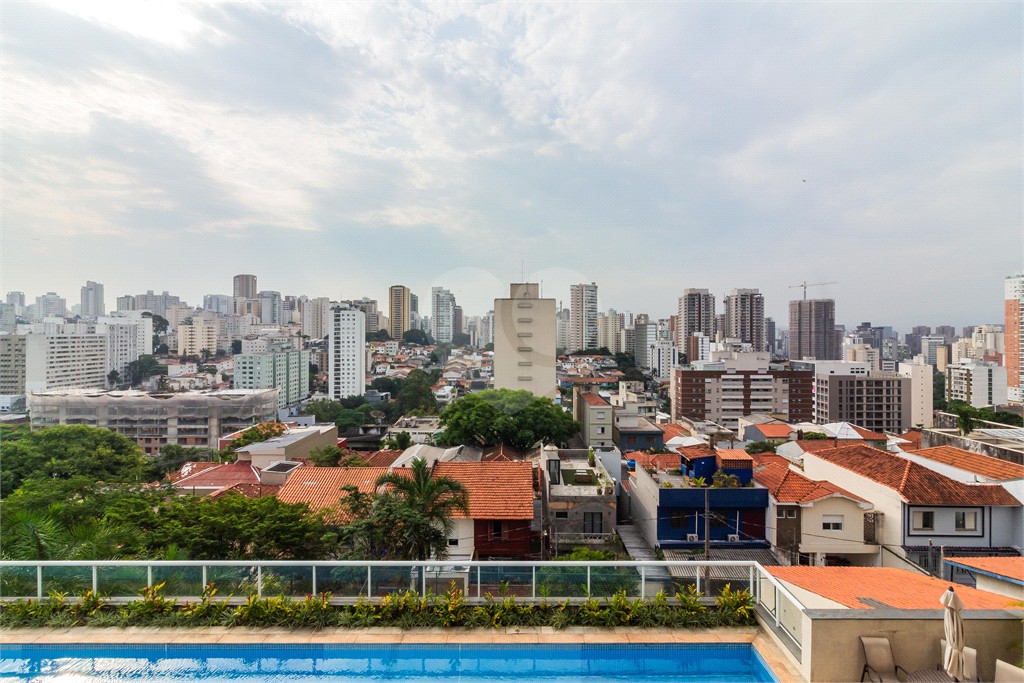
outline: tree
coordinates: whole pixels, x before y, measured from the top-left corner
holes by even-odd
[[[646,382],[647,378],[641,370],[635,367],[627,367],[624,371],[623,379],[626,381],[635,381]]]
[[[43,511],[20,510],[12,513],[5,510],[3,521],[3,532],[0,536],[0,554],[4,559],[19,560],[105,560],[114,559],[123,555],[123,547],[132,540],[135,530],[128,525],[103,523],[98,519],[83,521],[69,527],[59,517],[62,504],[58,503]]]
[[[392,340],[388,330],[382,328],[374,332],[366,334],[366,341],[387,341]]]
[[[130,385],[135,386],[147,377],[155,375],[167,373],[167,366],[159,363],[154,355],[141,355],[137,360],[129,362],[125,368],[125,374],[124,381]]]
[[[803,435],[803,440],[827,440],[830,438],[828,435],[821,432],[808,432]]]
[[[242,343],[241,339],[231,340],[231,350],[232,354],[240,354],[242,351]]]
[[[286,428],[284,424],[267,422],[255,425],[245,430],[236,438],[229,443],[226,450],[233,452],[250,444],[265,441],[271,438],[279,436],[285,432]]]
[[[933,374],[933,408],[936,410],[945,410],[947,406],[945,395],[945,375],[937,372]]]
[[[160,344],[154,347],[154,353],[161,355],[166,355],[169,351],[169,346],[166,344]]]
[[[395,399],[396,408],[399,414],[407,414],[415,410],[421,411],[425,414],[435,414],[437,410],[437,402],[433,394],[431,376],[421,370],[412,370],[404,381]]]
[[[147,465],[141,452],[135,444],[123,436],[102,428],[75,425],[50,427],[26,435],[18,441],[3,444],[3,467],[0,471],[0,497],[6,497],[22,486],[24,481],[32,477],[67,479],[81,475],[93,481],[118,482],[142,482]]]
[[[412,438],[407,432],[403,431],[396,434],[390,439],[384,442],[382,447],[389,450],[401,450],[403,451],[411,447],[412,443]]]
[[[157,314],[151,313],[147,311],[142,313],[143,317],[151,317],[153,321],[153,331],[157,334],[162,334],[168,331],[169,325],[168,321],[163,317]]]
[[[468,492],[462,483],[449,477],[434,477],[423,459],[416,459],[412,462],[411,477],[393,472],[378,477],[376,487],[387,486],[384,497],[398,500],[428,523],[429,527],[442,530],[444,535],[440,537],[434,533],[424,533],[424,529],[418,525],[408,530],[412,533],[406,544],[414,551],[414,559],[425,560],[432,556],[442,559],[447,556],[448,549],[447,538],[451,535],[452,525],[451,518],[457,511],[469,516]]]
[[[120,381],[120,373],[115,369],[110,371],[107,375],[108,383],[113,386],[116,386]]]
[[[493,343],[489,343],[484,346],[482,350],[485,352],[493,352],[494,350],[494,345]]]
[[[408,344],[412,344],[425,346],[430,344],[427,333],[422,330],[415,329],[411,329],[404,332],[402,336],[402,341]]]
[[[747,445],[745,449],[747,453],[753,455],[763,453],[776,453],[776,444],[768,441],[759,441],[757,442],[753,442]]]
[[[373,379],[370,385],[371,389],[375,390],[382,393],[389,393],[393,398],[397,396],[401,387],[401,383],[392,378],[386,377],[380,377]]]
[[[969,407],[961,407],[957,414],[957,428],[961,436],[966,436],[975,430],[976,426],[976,413],[974,409]]]
[[[310,450],[309,458],[316,466],[323,467],[370,467],[370,463],[360,458],[358,454],[339,447],[335,445],[329,445]]]
[[[602,347],[598,348],[595,348],[579,350],[573,352],[569,355],[573,356],[584,355],[593,355],[610,356],[612,355],[610,351],[607,347]]]
[[[996,412],[988,419],[991,421],[1012,426],[1019,427],[1024,426],[1024,419],[1022,416],[1006,410]]]
[[[455,401],[441,413],[440,424],[444,431],[438,438],[439,444],[449,446],[461,444],[485,447],[503,445],[527,451],[539,441],[546,444],[563,444],[581,429],[579,423],[549,399],[536,397],[530,392],[501,389],[474,393]]]
[[[471,338],[469,334],[461,332],[457,332],[452,335],[452,347],[463,347],[469,345],[471,342]]]

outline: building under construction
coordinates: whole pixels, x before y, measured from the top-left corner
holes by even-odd
[[[84,425],[109,429],[134,441],[148,454],[157,454],[167,444],[215,448],[219,437],[257,423],[276,419],[279,388],[253,390],[242,389],[168,392],[68,389],[29,394],[27,400],[32,430],[58,425]]]

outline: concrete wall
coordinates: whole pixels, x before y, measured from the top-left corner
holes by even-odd
[[[1024,600],[1024,586],[1000,579],[978,573],[974,575],[977,589],[1007,596],[1008,600]]]
[[[635,525],[640,529],[652,547],[658,547],[657,526],[657,521],[659,498],[658,486],[644,468],[638,467],[635,475],[631,481],[630,495],[631,505],[631,516]]]
[[[832,497],[816,501],[810,506],[801,508],[802,531],[800,551],[807,553],[826,553],[830,554],[863,553],[878,554],[877,546],[864,544],[864,509],[856,502],[848,498]],[[823,515],[840,515],[844,518],[842,531],[823,530]]]
[[[962,437],[958,433],[924,429],[922,433],[921,448],[929,448],[944,445],[956,447],[961,449],[994,457],[1019,464],[1024,464],[1024,455],[1019,451],[993,444]],[[1006,428],[1006,425],[999,425],[991,422],[979,421],[980,427],[987,428]],[[942,417],[945,413],[939,413],[938,418]]]
[[[886,637],[890,640],[896,664],[911,672],[921,669],[935,669],[940,660],[938,641],[944,636],[943,610],[851,610],[822,612],[816,615],[813,610],[804,614],[802,661],[802,673],[813,682],[860,681],[865,661],[860,636]],[[1011,662],[1018,661],[1019,651],[1010,651],[1011,644],[1021,642],[1021,612],[981,611],[965,611],[965,644],[978,650],[979,675],[982,681],[993,681],[996,658]],[[826,614],[833,618],[817,618]]]

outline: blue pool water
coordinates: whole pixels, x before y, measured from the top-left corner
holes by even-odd
[[[369,681],[477,683],[509,682],[580,683],[678,683],[694,681],[749,682],[778,682],[755,648],[747,644],[644,645],[246,645],[4,645],[0,654],[0,677],[13,680],[94,682],[105,681],[155,682],[160,681],[252,681],[322,683],[365,683]]]

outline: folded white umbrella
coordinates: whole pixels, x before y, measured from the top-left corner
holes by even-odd
[[[964,605],[952,586],[941,597],[940,602],[946,609],[944,620],[945,633],[947,645],[943,657],[943,667],[950,676],[961,681],[964,677],[965,662],[964,651],[965,643],[963,618],[961,612]]]

